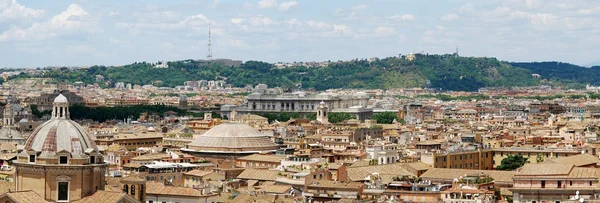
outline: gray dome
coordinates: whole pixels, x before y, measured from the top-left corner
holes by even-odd
[[[212,128],[200,136],[189,145],[191,149],[203,151],[220,152],[226,153],[231,152],[265,151],[275,150],[279,147],[273,143],[269,137],[250,126],[246,124],[234,123],[224,123]]]
[[[66,97],[64,95],[60,94],[54,99],[54,103],[68,103],[68,101]]]
[[[97,148],[94,142],[84,129],[77,123],[69,119],[56,119],[54,118],[42,124],[34,130],[25,143],[25,151],[29,151],[42,152],[42,155],[52,156],[52,154],[61,151],[67,151],[71,153],[71,155],[75,157],[80,156],[84,156],[86,152],[97,151]]]

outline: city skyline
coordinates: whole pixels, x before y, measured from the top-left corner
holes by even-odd
[[[240,1],[129,1],[125,2],[84,0],[43,2],[20,0],[1,0],[0,5],[0,52],[7,60],[3,60],[0,67],[22,68],[52,66],[118,65],[142,61],[154,62],[161,60],[205,59],[207,55],[208,27],[210,22],[213,58],[225,58],[274,62],[345,60],[359,58],[395,56],[412,52],[439,53],[453,53],[457,47],[463,56],[487,56],[509,61],[557,61],[586,65],[600,61],[594,57],[598,52],[599,19],[600,2],[580,0],[566,1],[515,0],[482,2],[460,0],[445,2],[379,1],[293,1],[262,0]]]

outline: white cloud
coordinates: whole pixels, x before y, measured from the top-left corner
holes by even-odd
[[[587,15],[596,14],[600,13],[600,7],[596,7],[592,8],[588,8],[582,9],[577,10],[577,13],[583,15]]]
[[[351,8],[354,10],[360,10],[368,8],[368,5],[364,4],[359,4],[361,5],[356,5]]]
[[[277,24],[278,22],[271,19],[267,17],[259,15],[260,16],[255,16],[250,18],[248,22],[251,24],[249,25],[258,26],[267,26]]]
[[[320,29],[325,29],[330,27],[330,25],[326,23],[321,21],[322,22],[315,21],[309,20],[311,21],[307,21],[306,23],[308,26]]]
[[[16,26],[13,26],[8,30],[0,34],[0,41],[13,40],[38,40],[56,36],[61,34],[81,31],[82,32],[95,32],[99,30],[95,22],[89,20],[89,13],[76,4],[71,4],[66,10],[50,19],[49,21],[41,23],[34,23],[29,27],[24,29]]]
[[[243,23],[246,19],[242,18],[233,18],[232,17],[231,22],[237,25],[239,25]]]
[[[207,25],[210,21],[202,14],[196,14],[198,15],[190,16],[189,16],[184,19],[178,23],[184,26],[202,26]]]
[[[538,0],[525,0],[525,5],[530,8],[534,8],[539,6],[540,5],[540,1]]]
[[[291,18],[293,19],[290,19],[286,21],[285,21],[288,25],[293,26],[302,25],[302,21],[301,23],[298,19],[294,18]]]
[[[458,19],[459,16],[455,13],[451,13],[446,15],[445,15],[440,18],[441,20],[446,21],[452,21]]]
[[[232,39],[228,41],[228,44],[231,46],[238,48],[245,48],[249,47],[248,43],[244,42],[246,41],[236,39]]]
[[[351,28],[345,25],[341,25],[335,24],[333,26],[333,31],[334,33],[347,34],[351,34],[352,32]]]
[[[277,1],[275,0],[260,0],[258,3],[258,7],[261,8],[272,8],[276,6],[277,5]]]
[[[44,14],[44,10],[40,9],[34,9],[26,7],[20,4],[15,0],[6,0],[4,1],[0,1],[0,22],[1,22],[6,19],[27,18],[39,17],[40,16]]]
[[[395,33],[395,29],[391,27],[380,26],[382,27],[376,27],[375,32],[376,36],[383,37],[393,35]]]
[[[112,17],[117,15],[120,13],[117,11],[110,11],[108,15],[110,17]]]
[[[546,13],[538,13],[534,14],[531,14],[528,16],[532,24],[538,24],[547,25],[556,23],[558,17],[552,14]]]
[[[288,10],[292,7],[296,6],[297,4],[297,2],[295,1],[290,1],[282,3],[279,6],[279,10],[283,11],[287,11]]]
[[[394,15],[388,18],[395,20],[408,21],[414,20],[416,18],[413,15],[409,14],[404,14],[400,15]]]

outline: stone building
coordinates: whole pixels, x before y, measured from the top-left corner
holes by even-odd
[[[81,104],[81,105],[85,104],[85,102],[84,98],[80,96],[73,92],[71,92],[67,90],[57,90],[52,93],[48,94],[49,93],[44,93],[34,100],[35,105],[36,104],[39,111],[50,110],[53,106],[53,99],[60,95],[63,95],[63,97],[67,98],[70,104]]]
[[[329,112],[345,112],[356,116],[358,119],[363,120],[369,118],[373,113],[373,109],[368,107],[367,107],[370,97],[367,93],[363,92],[355,93],[351,95],[341,95],[330,93],[323,93],[311,95],[308,95],[303,92],[288,93],[282,94],[263,94],[255,92],[249,95],[247,99],[247,102],[239,106],[223,105],[220,111],[224,115],[228,115],[232,110],[242,114],[251,113],[249,114],[266,113],[289,112],[295,112],[303,114],[315,113],[318,109],[322,101],[326,107],[327,106]]]
[[[105,188],[105,172],[108,168],[91,137],[80,125],[69,119],[69,104],[67,98],[61,94],[54,99],[51,119],[34,130],[25,143],[24,149],[18,156],[14,164],[15,168],[15,182],[16,190],[20,191],[31,190],[49,201],[62,202],[76,201]]]

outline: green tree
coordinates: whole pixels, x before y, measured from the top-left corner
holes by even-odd
[[[402,122],[398,117],[396,113],[394,112],[385,112],[381,113],[377,113],[372,116],[372,120],[373,119],[377,121],[377,123],[386,124],[390,124],[392,123],[394,119],[399,122]]]
[[[508,155],[508,157],[503,159],[501,162],[501,164],[495,169],[500,170],[505,170],[509,171],[510,170],[514,170],[521,167],[526,163],[527,163],[528,158],[526,158],[521,155]]]
[[[328,115],[328,121],[332,123],[340,123],[347,120],[356,118],[352,115],[348,113],[342,112],[330,112]]]

